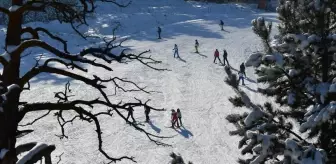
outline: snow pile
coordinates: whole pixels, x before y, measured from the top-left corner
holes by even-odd
[[[299,164],[323,164],[327,161],[327,157],[325,151],[321,149],[317,149],[312,145],[303,147],[297,144],[298,143],[291,139],[286,139],[285,143],[286,147],[286,149],[284,155],[288,157],[290,157],[292,163],[293,162]]]
[[[256,53],[251,54],[245,62],[245,66],[248,67],[252,67],[250,66],[257,67],[261,64],[263,54],[259,52],[254,52]]]
[[[255,122],[256,121],[264,116],[264,113],[259,109],[261,108],[255,107],[251,113],[249,113],[249,115],[245,118],[244,122],[246,126],[252,126],[253,122]]]

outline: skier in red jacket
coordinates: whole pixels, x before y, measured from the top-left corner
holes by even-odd
[[[178,118],[177,111],[176,113],[174,109],[172,109],[171,120],[172,124],[172,128],[174,128],[175,123],[177,123],[177,127],[179,127]]]
[[[216,65],[216,60],[217,58],[220,62],[221,63],[222,63],[219,57],[219,52],[217,48],[214,54],[214,62]]]

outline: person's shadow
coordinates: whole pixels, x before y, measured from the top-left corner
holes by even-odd
[[[205,58],[207,58],[207,56],[202,54],[198,52],[198,54],[196,51],[196,55],[197,54]]]
[[[182,59],[181,57],[177,57],[179,60],[185,63],[186,63],[186,60]]]
[[[258,83],[256,81],[247,77],[245,79],[250,82],[253,83]]]
[[[178,133],[186,138],[190,138],[189,137],[194,135],[188,130],[183,126],[185,125],[182,125],[180,129],[180,130],[174,128],[174,130],[178,132]]]
[[[161,131],[161,129],[154,125],[151,120],[148,122],[151,127],[155,132],[160,133]]]
[[[258,90],[253,89],[251,88],[246,85],[243,86],[243,87],[253,92],[258,93]]]

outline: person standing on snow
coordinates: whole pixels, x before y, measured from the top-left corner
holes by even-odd
[[[179,127],[178,119],[177,115],[177,111],[176,113],[174,109],[172,109],[171,120],[172,124],[172,128],[174,128],[175,123],[177,123],[177,127]]]
[[[158,33],[158,39],[161,39],[161,28],[159,26],[157,31]]]
[[[197,38],[195,41],[195,47],[196,53],[200,53],[198,51],[199,44]]]
[[[245,67],[244,63],[243,62],[240,66],[240,72],[244,74],[246,78]]]
[[[179,108],[177,110],[177,116],[181,126],[182,126],[182,119],[181,121],[182,116]]]
[[[144,110],[146,118],[146,122],[149,122],[150,120],[149,116],[150,110],[151,109],[147,106],[145,106],[145,112]]]
[[[217,58],[220,62],[221,63],[222,63],[219,57],[219,53],[218,49],[216,49],[214,55],[214,63],[217,64],[216,61]]]
[[[224,31],[223,27],[224,25],[224,23],[221,19],[220,21],[220,26],[222,31]]]
[[[135,122],[136,122],[133,116],[133,112],[134,110],[130,105],[128,109],[127,107],[128,113],[128,115],[126,119],[128,122],[129,117],[131,117],[134,123]]]
[[[226,61],[228,65],[229,66],[230,66],[228,61],[227,58],[228,55],[226,50],[224,48],[223,57],[224,67],[226,65],[225,62]]]
[[[240,70],[238,73],[239,78],[238,82],[238,86],[241,79],[242,81],[242,85],[246,85],[244,83],[244,77],[242,72]]]
[[[176,54],[177,58],[179,58],[179,56],[177,44],[175,44],[174,47],[173,51],[174,49],[174,59]]]

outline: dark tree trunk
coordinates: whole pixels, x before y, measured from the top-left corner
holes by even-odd
[[[6,49],[10,46],[16,46],[20,45],[21,41],[22,22],[23,18],[23,14],[19,12],[11,12],[9,15],[9,21],[7,29],[6,40]],[[4,67],[3,74],[3,79],[6,86],[16,83],[19,77],[20,59],[20,54],[14,54],[10,53],[11,58],[9,63],[8,65]],[[21,6],[22,4],[22,0],[12,0],[12,5],[16,5]]]
[[[17,160],[15,147],[16,143],[16,133],[18,125],[18,109],[19,99],[21,91],[15,89],[7,94],[7,98],[6,102],[3,106],[4,113],[0,113],[0,149],[4,148],[10,150],[7,154],[1,164],[15,164]],[[3,73],[3,78],[4,86],[8,86],[12,84],[17,84],[20,74],[20,54],[15,54],[11,52],[10,53],[11,49],[8,49],[8,46],[16,46],[20,45],[21,41],[22,21],[23,14],[18,12],[11,12],[8,17],[9,21],[7,28],[6,41],[5,45],[7,50],[8,50],[10,55],[10,59],[8,65],[4,66]],[[22,6],[22,0],[12,0],[12,5]]]

